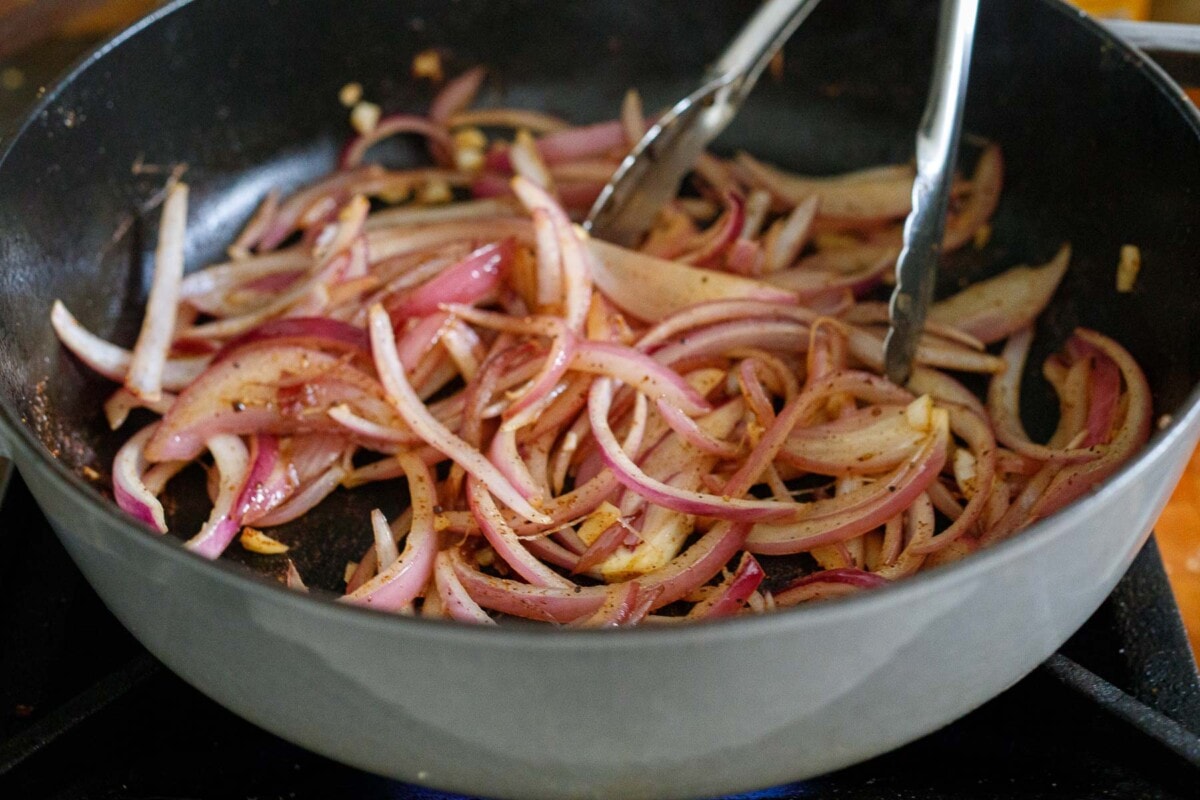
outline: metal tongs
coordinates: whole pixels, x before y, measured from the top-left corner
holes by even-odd
[[[820,0],[768,0],[750,19],[707,74],[702,86],[681,100],[657,121],[619,166],[595,202],[584,225],[589,232],[614,243],[631,246],[650,228],[662,206],[677,195],[681,181],[705,149],[731,122],[770,61]]]
[[[929,96],[918,130],[916,145],[916,173],[910,213],[905,222],[902,248],[896,264],[896,283],[889,305],[890,326],[884,344],[885,373],[892,382],[903,386],[908,380],[936,281],[938,262],[942,249],[948,201],[956,164],[979,4],[979,0],[942,0],[938,37]]]
[[[589,213],[585,228],[597,236],[627,246],[635,244],[651,226],[660,208],[677,194],[681,182],[704,150],[730,123],[770,61],[820,0],[768,0],[745,26],[709,72],[701,87],[675,104],[644,136],[615,172]],[[896,266],[896,286],[890,304],[890,326],[885,342],[885,368],[888,378],[899,384],[906,384],[936,279],[949,193],[956,163],[979,0],[942,0],[932,85],[917,137],[917,167],[912,209],[904,227],[903,246]]]

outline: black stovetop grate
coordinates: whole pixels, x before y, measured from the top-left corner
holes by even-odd
[[[447,795],[390,781],[343,766],[278,739],[217,706],[165,670],[120,627],[87,586],[47,526],[19,478],[15,478],[0,513],[0,669],[0,797],[27,800],[220,800],[244,798],[291,800],[443,798]],[[969,716],[924,739],[869,762],[824,777],[741,796],[760,798],[918,798],[926,800],[1197,798],[1200,791],[1200,681],[1153,540],[1107,602],[1059,654],[1013,688]]]

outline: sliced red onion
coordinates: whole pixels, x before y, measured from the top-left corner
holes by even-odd
[[[498,217],[487,219],[465,219],[427,224],[413,229],[391,229],[385,228],[368,231],[368,242],[373,264],[379,264],[402,256],[425,253],[464,242],[496,242],[511,238],[522,244],[532,245],[535,238],[530,221],[522,218]]]
[[[643,105],[640,94],[635,88],[631,88],[626,91],[621,108],[620,121],[624,130],[627,145],[631,148],[637,144],[646,133],[646,123]]]
[[[306,484],[340,461],[347,449],[346,437],[336,434],[312,434],[293,436],[285,442],[283,459],[294,473],[299,484]]]
[[[275,317],[283,315],[302,316],[321,316],[330,299],[328,288],[317,278],[310,278],[298,282],[265,305],[241,315],[200,323],[183,331],[184,336],[199,338],[224,339],[236,337]]]
[[[665,319],[646,332],[637,342],[637,349],[650,352],[686,331],[728,321],[744,321],[750,319],[771,319],[788,320],[809,324],[815,321],[818,315],[803,307],[755,300],[731,300],[702,303],[688,308]]]
[[[240,525],[255,524],[290,497],[299,483],[298,476],[282,461],[278,439],[268,434],[254,436],[251,441],[250,456],[250,466],[242,491],[235,504],[232,516]]]
[[[737,496],[749,490],[761,477],[783,447],[792,431],[835,396],[844,392],[877,400],[884,399],[892,401],[907,394],[877,376],[846,370],[809,387],[786,405],[776,417],[749,455],[730,478],[724,489],[726,494]],[[809,518],[809,514],[800,515]]]
[[[184,256],[188,203],[188,185],[176,182],[168,191],[163,206],[156,250],[154,274],[147,301],[142,326],[132,354],[125,385],[133,394],[150,402],[161,399],[164,377],[164,371],[176,323],[184,265]]]
[[[236,289],[255,285],[257,281],[295,276],[312,268],[312,256],[298,248],[290,248],[286,250],[253,256],[243,260],[219,264],[189,273],[181,281],[181,298],[194,305],[202,298],[221,294]]]
[[[753,277],[762,274],[763,255],[761,245],[757,241],[740,238],[729,247],[725,264],[730,272]]]
[[[256,521],[257,526],[270,527],[284,524],[302,516],[314,508],[337,489],[347,472],[339,465],[334,465],[306,484],[295,491],[290,498]]]
[[[780,303],[796,303],[795,294],[749,278],[698,268],[651,256],[594,239],[589,239],[588,244],[594,257],[592,264],[595,285],[618,307],[640,319],[653,321],[660,320],[696,304],[717,300],[746,299]]]
[[[595,510],[600,504],[612,498],[621,485],[611,472],[606,471],[588,479],[570,492],[551,499],[543,506],[543,510],[551,519],[551,525],[558,526],[564,525],[579,519]],[[524,535],[540,533],[540,528],[536,525],[518,519],[513,515],[506,514],[506,518],[519,535]]]
[[[323,200],[328,200],[332,206],[339,206],[352,194],[355,187],[365,181],[378,178],[387,172],[379,165],[369,165],[352,170],[338,172],[323,180],[309,186],[288,198],[281,206],[259,241],[258,248],[260,252],[273,250],[297,230],[297,226],[305,212]]]
[[[991,426],[985,417],[968,408],[950,406],[949,410],[952,432],[966,443],[975,460],[975,474],[973,480],[973,490],[961,512],[952,517],[953,521],[945,530],[930,539],[928,543],[918,544],[910,548],[915,555],[927,555],[940,551],[964,535],[973,531],[985,510],[996,487],[997,447]],[[929,488],[935,489],[941,485],[935,481]]]
[[[829,475],[869,474],[893,468],[910,456],[926,437],[926,432],[909,426],[903,407],[873,407],[852,412],[836,421],[818,426],[793,428],[781,453],[788,463],[806,471]]]
[[[488,200],[505,199],[511,195],[511,188],[510,179],[505,175],[493,173],[483,173],[475,178],[471,184],[471,196],[481,201]]]
[[[377,531],[377,540],[381,534],[392,544],[391,551],[378,557],[382,568],[376,576],[344,597],[345,601],[385,611],[398,612],[419,596],[433,575],[438,540],[435,528],[434,509],[437,504],[437,494],[432,474],[424,463],[412,453],[402,452],[396,456],[407,478],[412,512],[412,523],[406,538],[404,552],[398,556],[394,555],[395,545],[391,531],[384,519],[381,529],[378,523],[384,516],[377,510],[373,512],[373,524]]]
[[[145,450],[151,461],[191,460],[203,451],[205,440],[222,433],[244,434],[269,433],[278,435],[339,431],[341,426],[326,415],[329,408],[346,402],[361,415],[398,425],[381,387],[373,378],[335,356],[311,349],[292,346],[254,348],[214,365],[180,394]]]
[[[489,199],[474,201],[463,201],[441,206],[423,206],[405,205],[372,213],[365,222],[365,226],[368,231],[418,227],[436,223],[455,223],[471,220],[488,220],[499,217],[514,217],[519,211],[519,206],[513,199]]]
[[[546,490],[536,481],[522,458],[517,445],[515,431],[501,428],[493,437],[489,451],[490,460],[521,495],[535,506],[540,506],[546,498]]]
[[[653,602],[653,597],[642,592],[637,580],[610,586],[607,596],[599,609],[591,615],[572,622],[572,626],[590,628],[613,628],[637,624],[645,616]]]
[[[861,296],[878,285],[883,275],[893,268],[899,252],[897,248],[885,247],[881,248],[865,247],[860,269],[846,271],[820,267],[802,261],[799,265],[768,274],[764,280],[774,286],[795,293],[802,301],[841,291],[850,291],[856,296]],[[830,251],[840,256],[845,251]]]
[[[998,374],[1004,369],[1004,361],[986,352],[980,352],[970,347],[936,338],[923,334],[918,343],[916,358],[918,364],[944,369],[966,372]],[[884,332],[850,326],[845,330],[851,354],[857,359],[873,369],[882,369]]]
[[[1096,359],[1091,375],[1088,410],[1086,425],[1087,435],[1082,444],[1084,448],[1109,441],[1117,416],[1121,382],[1120,372],[1113,361],[1106,357],[1102,356]]]
[[[973,239],[981,228],[990,220],[998,205],[1003,181],[1003,161],[1000,149],[997,145],[992,144],[985,148],[978,161],[971,183],[970,193],[962,208],[948,218],[942,249],[947,252],[957,249]]]
[[[744,400],[763,426],[770,425],[775,417],[774,407],[757,376],[757,366],[759,362],[755,359],[745,359],[739,365],[739,372],[738,377]]]
[[[210,516],[195,536],[187,541],[186,548],[215,561],[238,534],[241,526],[237,515],[237,504],[243,493],[251,464],[249,452],[239,436],[222,434],[211,437],[205,444],[213,456],[219,476],[219,492]]]
[[[493,293],[511,264],[516,245],[510,238],[478,248],[464,259],[421,286],[388,299],[384,304],[391,317],[398,322],[411,317],[423,316],[436,312],[444,304],[474,304]]]
[[[214,363],[224,360],[246,346],[269,342],[275,344],[293,344],[317,349],[326,348],[357,353],[369,358],[370,348],[368,336],[362,328],[338,320],[325,317],[290,317],[269,320],[230,341],[213,356]]]
[[[347,432],[351,433],[363,440],[376,443],[385,443],[399,445],[413,445],[422,441],[407,428],[389,427],[364,418],[356,414],[349,406],[343,404],[335,406],[328,411],[329,417],[337,422],[345,428]]]
[[[1015,267],[989,279],[975,283],[953,296],[934,304],[928,313],[931,321],[952,325],[986,343],[996,342],[1031,324],[1044,311],[1069,267],[1071,248],[1064,245],[1051,261],[1039,267]]]
[[[627,385],[656,402],[670,403],[691,416],[709,412],[713,408],[683,377],[654,359],[632,348],[609,342],[584,341],[577,344],[570,365],[575,370],[613,378]]]
[[[1144,374],[1130,353],[1115,341],[1094,331],[1078,328],[1073,335],[1097,350],[1115,363],[1124,382],[1126,399],[1124,416],[1114,438],[1108,443],[1102,456],[1092,461],[1067,465],[1053,477],[1043,493],[1031,507],[1029,521],[1045,517],[1086,493],[1115,472],[1144,445],[1149,437],[1153,412],[1151,391]]]
[[[743,522],[771,519],[792,515],[795,511],[786,505],[771,501],[749,500],[734,496],[724,497],[705,493],[678,489],[646,475],[622,448],[609,426],[608,416],[612,401],[612,384],[609,378],[600,378],[593,383],[589,398],[589,416],[594,436],[599,444],[605,460],[618,480],[629,489],[657,504],[684,513],[701,515]]]
[[[530,381],[528,388],[515,398],[503,413],[504,419],[504,427],[509,430],[516,430],[533,422],[539,413],[543,411],[554,398],[553,392],[573,364],[577,342],[575,335],[563,325],[556,337],[539,373]]]
[[[739,153],[736,160],[737,167],[752,185],[766,189],[793,207],[816,195],[819,199],[819,215],[858,224],[904,218],[911,209],[913,174],[911,169],[906,167],[876,169],[869,172],[825,178],[815,178],[793,174],[759,161],[744,153]]]
[[[307,592],[308,590],[300,574],[293,561],[289,558],[287,561],[287,570],[285,580],[285,585],[290,589],[294,591]]]
[[[111,430],[116,430],[124,424],[132,410],[139,408],[145,408],[159,415],[165,415],[177,397],[174,394],[163,392],[157,401],[149,402],[138,397],[122,386],[108,398],[104,404],[105,416]]]
[[[724,356],[732,351],[756,348],[779,352],[799,354],[807,349],[810,329],[806,324],[784,320],[757,320],[751,319],[720,324],[692,332],[678,342],[654,351],[653,358],[661,364],[676,364],[713,356]]]
[[[692,619],[710,619],[730,616],[741,612],[749,598],[758,588],[765,577],[765,573],[756,559],[749,553],[743,553],[741,560],[733,573],[717,587],[714,593],[694,606],[687,616]]]
[[[373,546],[365,552],[363,556],[354,567],[351,573],[349,563],[346,568],[350,575],[346,582],[345,594],[350,594],[376,575],[378,571],[378,548]],[[411,513],[405,512],[392,526],[388,526],[389,536],[390,538],[393,525],[399,531],[407,531],[411,524]],[[372,516],[373,529],[375,526],[375,515],[373,511]],[[379,536],[379,531],[375,530],[375,535]]]
[[[669,203],[660,210],[658,219],[638,249],[642,253],[659,258],[669,260],[686,251],[691,243],[701,234],[692,217],[675,203]]]
[[[537,140],[537,148],[543,160],[549,165],[585,159],[606,154],[616,149],[626,147],[625,133],[620,121],[616,120],[587,126],[576,127],[547,134]],[[485,164],[487,169],[503,172],[512,172],[509,149],[501,148],[488,153]]]
[[[552,306],[563,302],[562,254],[558,242],[557,231],[551,216],[552,212],[546,208],[535,208],[530,211],[537,243],[537,300],[540,306]]]
[[[409,329],[399,335],[396,345],[403,366],[408,373],[415,372],[421,362],[438,344],[444,330],[451,320],[451,314],[446,311],[440,311],[409,321]]]
[[[745,200],[740,193],[730,190],[725,193],[724,200],[726,209],[721,218],[707,231],[702,234],[694,249],[677,257],[675,261],[703,267],[711,266],[738,238],[745,224],[746,211]]]
[[[560,118],[552,115],[532,110],[512,108],[488,108],[480,109],[462,110],[452,115],[448,120],[448,127],[455,128],[469,126],[487,128],[496,128],[525,129],[535,134],[548,134],[568,129],[572,126]]]
[[[525,130],[519,130],[509,150],[509,156],[514,172],[523,179],[547,191],[554,192],[554,180],[547,166],[542,159],[531,134]]]
[[[87,330],[75,319],[61,302],[56,300],[51,310],[51,323],[62,344],[89,367],[99,374],[116,382],[123,382],[132,361],[131,353],[96,336]],[[209,361],[208,357],[169,359],[165,363],[162,375],[162,388],[175,391],[185,388],[205,370]]]
[[[580,556],[573,570],[574,574],[588,573],[614,553],[623,543],[630,533],[621,520],[610,526],[593,541]]]
[[[165,533],[167,529],[163,507],[153,492],[144,485],[143,478],[149,466],[143,452],[144,446],[158,427],[158,422],[145,427],[129,439],[117,452],[112,466],[114,497],[119,507],[127,513],[161,533]]]
[[[737,445],[714,437],[702,430],[695,420],[690,417],[679,408],[666,401],[660,400],[656,404],[656,408],[669,425],[682,439],[703,452],[729,459],[737,456],[741,448]]]
[[[271,189],[227,252],[236,260],[243,260],[250,257],[249,253],[259,242],[279,210],[280,194],[278,189]]]
[[[434,576],[439,597],[446,611],[452,619],[464,622],[479,624],[494,625],[495,621],[474,601],[457,576],[451,554],[444,550],[436,555]]]
[[[470,507],[484,535],[498,555],[519,575],[532,585],[545,588],[571,589],[575,585],[546,567],[529,552],[501,515],[486,487],[472,476],[467,482],[467,496]]]
[[[593,273],[592,257],[565,212],[545,189],[521,177],[516,177],[512,184],[515,193],[531,212],[538,210],[545,212],[556,232],[557,249],[561,259],[564,310],[563,317],[567,329],[577,333],[581,331],[591,301]]]
[[[912,503],[938,475],[946,459],[949,435],[948,420],[940,424],[921,449],[895,471],[876,483],[842,497],[810,504],[797,522],[789,525],[756,524],[747,540],[746,547],[750,552],[773,555],[787,554],[807,551],[813,547],[853,538],[882,525]],[[832,513],[817,511],[818,506],[842,509]]]
[[[795,581],[787,588],[774,594],[774,600],[777,607],[790,607],[806,601],[826,599],[853,593],[863,590],[879,588],[888,584],[888,580],[880,576],[854,568],[841,568],[818,572]]]
[[[445,349],[458,371],[464,379],[469,381],[477,372],[486,353],[482,340],[470,327],[458,320],[451,319],[441,332],[440,343]]]
[[[340,168],[344,170],[352,170],[360,165],[368,150],[382,140],[401,134],[417,134],[425,137],[430,143],[443,148],[445,152],[453,152],[453,142],[446,130],[439,125],[425,118],[406,114],[396,114],[381,118],[373,129],[352,139],[345,147],[339,160]]]
[[[409,384],[396,351],[393,328],[387,313],[379,304],[370,311],[370,332],[374,357],[380,378],[395,409],[416,434],[431,446],[442,452],[479,480],[505,504],[528,520],[547,525],[551,519],[531,506],[484,455],[456,436],[432,416]]]
[[[487,73],[486,68],[478,66],[466,71],[446,83],[431,102],[428,114],[430,121],[438,125],[446,126],[454,115],[464,111],[473,103]]]
[[[537,336],[552,338],[558,335],[563,327],[563,322],[559,317],[544,315],[518,317],[459,304],[448,304],[442,307],[445,312],[452,316],[491,330],[527,336]]]
[[[1094,460],[1101,454],[1094,447],[1072,448],[1053,448],[1033,442],[1025,431],[1020,416],[1019,402],[1022,379],[1026,360],[1033,337],[1033,329],[1028,327],[1012,333],[1001,354],[1006,366],[1003,371],[993,377],[988,387],[988,410],[996,435],[997,440],[1023,456],[1041,461],[1069,462]]]
[[[598,586],[557,589],[538,587],[485,575],[470,567],[456,551],[449,551],[455,573],[473,599],[482,606],[517,616],[539,620],[566,623],[594,613],[600,608],[606,598],[608,587]],[[747,532],[747,526],[724,522],[716,525],[682,554],[667,565],[638,580],[644,591],[658,591],[651,608],[660,608],[685,597],[716,575],[738,550]]]
[[[787,216],[767,233],[765,246],[765,261],[764,268],[766,272],[775,272],[785,269],[794,263],[806,244],[817,212],[819,198],[814,196],[797,205]]]

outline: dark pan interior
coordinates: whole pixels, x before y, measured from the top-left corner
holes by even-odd
[[[626,87],[637,86],[653,109],[688,90],[756,3],[470,0],[355,0],[197,0],[121,42],[75,75],[22,132],[0,169],[0,393],[9,412],[70,469],[99,471],[102,492],[114,448],[125,434],[107,433],[99,404],[110,388],[58,348],[47,321],[51,302],[60,297],[89,329],[125,345],[136,336],[155,238],[155,207],[169,170],[181,168],[193,189],[188,248],[189,269],[215,260],[270,187],[290,188],[328,170],[347,130],[337,89],[355,79],[387,110],[424,110],[434,90],[407,75],[413,54],[430,47],[442,48],[450,74],[480,63],[493,67],[483,99],[486,103],[534,106],[583,122],[613,117]],[[1007,165],[1006,190],[986,249],[955,258],[943,273],[943,289],[1008,265],[1045,260],[1066,239],[1075,245],[1073,268],[1043,327],[1045,348],[1077,323],[1097,327],[1124,342],[1147,369],[1161,413],[1175,410],[1196,382],[1200,359],[1191,331],[1200,303],[1195,254],[1200,251],[1200,146],[1178,99],[1153,85],[1144,66],[1108,45],[1061,4],[1043,0],[985,1],[967,119],[969,132],[1001,142]],[[741,147],[790,167],[820,173],[911,158],[913,133],[927,83],[936,4],[906,0],[844,0],[821,5],[787,48],[783,80],[767,77],[718,148]],[[318,585],[335,586],[347,558],[356,558],[369,539],[366,510],[376,503],[396,508],[395,487],[380,487],[376,493],[338,494],[307,523],[290,526],[279,538],[306,544],[294,551],[301,571]],[[1118,248],[1127,242],[1140,245],[1144,264],[1135,293],[1118,296],[1113,289]],[[1027,394],[1036,429],[1050,423],[1044,388],[1032,379]],[[385,155],[398,164],[419,158],[418,150],[400,146]],[[181,521],[203,513],[198,503],[181,503],[175,513]]]

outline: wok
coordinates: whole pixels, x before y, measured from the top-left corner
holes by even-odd
[[[134,340],[149,277],[156,201],[169,169],[185,164],[194,195],[187,254],[191,268],[213,260],[269,187],[291,188],[329,169],[346,129],[336,90],[355,79],[388,109],[423,109],[432,90],[406,75],[415,52],[442,46],[450,71],[481,63],[492,68],[485,101],[546,108],[583,122],[613,115],[627,86],[638,86],[652,109],[682,94],[756,3],[379,0],[194,0],[175,3],[101,48],[44,97],[0,162],[0,437],[73,558],[114,613],[166,665],[221,703],[271,731],[352,765],[427,785],[499,797],[692,797],[763,786],[827,771],[898,746],[961,716],[1019,679],[1065,640],[1103,600],[1142,545],[1200,433],[1200,350],[1191,329],[1200,312],[1200,118],[1157,68],[1082,16],[1054,0],[995,0],[984,4],[966,124],[970,134],[1000,141],[1008,164],[1007,186],[990,244],[943,271],[951,283],[1024,261],[1041,262],[1066,239],[1076,244],[1073,267],[1039,333],[1047,349],[1076,323],[1096,327],[1129,346],[1148,373],[1164,423],[1144,453],[1097,492],[981,555],[862,596],[771,615],[676,628],[597,632],[506,626],[493,630],[385,615],[288,591],[250,564],[210,563],[130,523],[83,468],[106,472],[117,441],[104,428],[98,406],[108,388],[58,347],[47,321],[51,301],[61,297],[89,328],[120,343]],[[823,3],[787,48],[783,80],[764,82],[718,147],[740,146],[796,169],[823,172],[909,158],[928,75],[936,5],[908,0]],[[337,496],[305,522],[282,531],[309,582],[334,588],[346,559],[358,557],[370,538],[364,510],[388,497]],[[1112,289],[1118,248],[1138,243],[1145,263],[1135,292],[1117,296]],[[1045,388],[1031,374],[1025,399],[1035,432],[1053,425]],[[181,531],[195,515],[184,492],[171,512]],[[399,147],[385,156],[398,161],[420,157]]]

